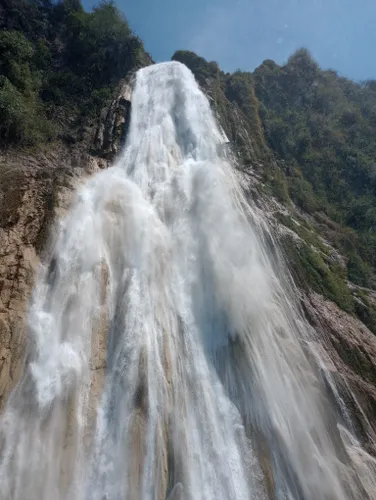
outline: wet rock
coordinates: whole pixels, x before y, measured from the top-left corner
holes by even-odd
[[[108,108],[104,109],[101,115],[100,122],[96,131],[92,151],[96,154],[112,161],[124,144],[128,129],[130,119],[131,99],[132,89],[128,80],[121,85],[119,95],[113,100]]]

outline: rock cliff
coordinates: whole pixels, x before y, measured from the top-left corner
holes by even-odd
[[[54,223],[65,214],[70,205],[75,188],[89,176],[103,168],[107,168],[121,148],[125,138],[130,108],[130,86],[127,80],[119,85],[116,97],[102,112],[96,127],[86,131],[85,139],[73,145],[60,142],[35,150],[6,149],[0,155],[1,184],[0,189],[0,361],[0,408],[4,405],[7,395],[17,381],[22,370],[27,339],[26,323],[28,306],[33,286],[41,260],[49,254],[54,241]]]

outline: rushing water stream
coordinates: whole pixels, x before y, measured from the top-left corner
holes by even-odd
[[[376,498],[376,492],[367,466],[361,460],[361,451],[352,453],[358,444],[334,398],[330,399],[310,349],[310,330],[275,273],[266,249],[265,232],[251,207],[244,201],[228,160],[220,153],[222,140],[208,103],[187,67],[175,62],[152,66],[138,71],[132,98],[132,115],[126,147],[115,166],[92,177],[78,192],[71,211],[61,223],[60,235],[52,258],[38,280],[29,314],[30,346],[23,379],[11,395],[1,423],[0,499],[10,500],[229,500],[274,498],[278,500],[339,500]]]

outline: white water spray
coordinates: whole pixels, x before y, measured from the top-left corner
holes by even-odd
[[[242,197],[227,159],[218,154],[221,138],[208,103],[187,67],[175,62],[152,66],[138,71],[133,95],[130,131],[123,155],[113,167],[94,176],[78,193],[69,215],[64,219],[54,256],[40,277],[29,312],[30,350],[23,379],[11,396],[2,419],[2,452],[0,466],[0,499],[11,500],[229,500],[274,498],[278,500],[336,500],[376,498],[368,472],[375,465],[361,461],[362,453],[357,453],[360,475],[348,450],[360,445],[346,429],[337,425],[339,415],[332,409],[323,383],[309,355],[309,329],[275,274],[263,242],[263,231],[255,214]]]

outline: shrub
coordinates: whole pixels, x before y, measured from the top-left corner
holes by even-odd
[[[317,210],[319,206],[317,198],[315,197],[311,183],[310,183],[304,179],[300,179],[296,177],[289,180],[289,192],[292,200],[300,207],[305,210],[309,213],[312,213]]]
[[[370,283],[371,273],[371,266],[366,263],[356,252],[352,252],[349,257],[348,261],[347,266],[348,277],[350,281],[361,286],[368,287]]]
[[[327,265],[319,253],[306,244],[297,245],[289,236],[283,242],[283,246],[288,260],[291,266],[295,278],[303,288],[310,288],[321,294],[334,302],[345,311],[351,312],[353,309],[353,301],[352,296],[347,286],[344,274],[338,267]]]
[[[279,201],[284,203],[289,200],[289,196],[287,183],[285,175],[281,171],[277,171],[270,181],[273,196],[275,196]]]

